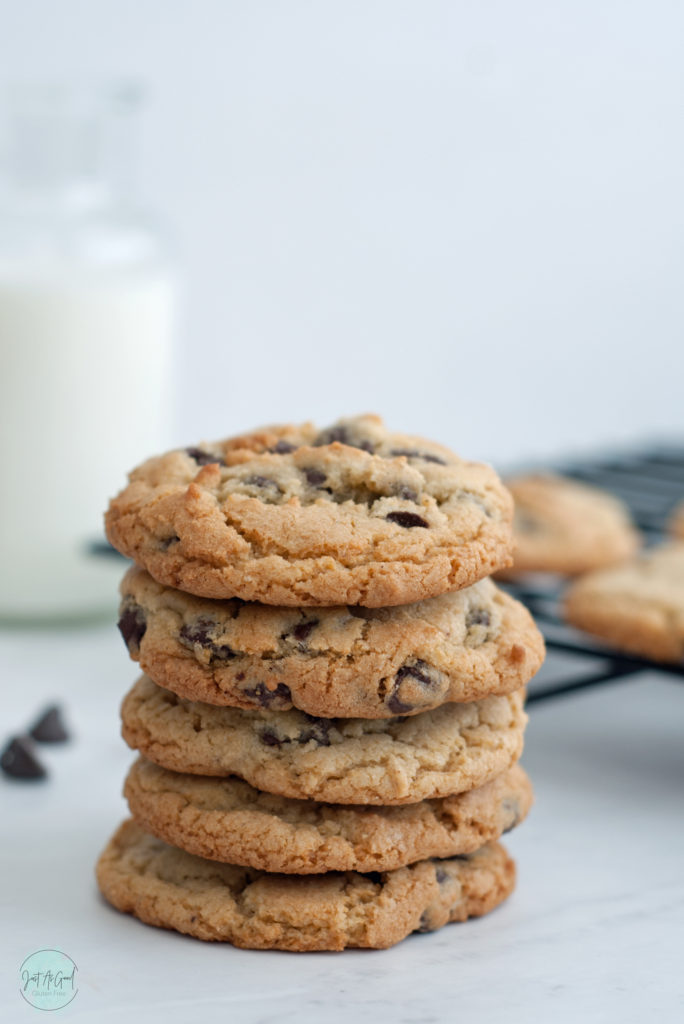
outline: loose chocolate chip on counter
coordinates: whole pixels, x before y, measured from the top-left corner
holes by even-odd
[[[393,456],[404,456],[408,458],[418,458],[425,461],[441,465],[447,465],[446,461],[438,456],[416,450],[408,449],[392,449],[390,453]]]
[[[288,686],[282,683],[278,683],[273,689],[269,688],[265,683],[260,681],[253,686],[244,688],[241,692],[260,704],[264,708],[280,710],[285,710],[291,706],[291,692]]]
[[[327,478],[325,473],[320,470],[313,468],[304,468],[304,474],[307,482],[310,486],[317,487],[324,483]]]
[[[293,444],[284,440],[279,440],[272,448],[268,449],[268,452],[274,454],[290,454],[296,450],[296,446]]]
[[[60,709],[57,705],[52,705],[45,710],[36,721],[29,731],[30,736],[37,742],[46,743],[58,743],[68,741],[69,735],[63,721]]]
[[[47,774],[46,770],[34,754],[29,740],[24,737],[14,737],[9,742],[0,756],[0,766],[6,775],[18,779],[35,780],[45,778]]]
[[[138,654],[140,643],[146,631],[147,625],[144,609],[135,602],[127,602],[122,607],[118,623],[118,627],[130,653],[134,655]]]
[[[182,626],[179,632],[179,640],[184,646],[191,647],[197,645],[210,651],[212,660],[225,661],[236,657],[236,653],[226,644],[218,644],[212,639],[218,624],[209,618],[199,618],[192,623],[187,623]]]
[[[194,447],[185,448],[185,453],[199,465],[217,464],[221,465],[225,465],[225,461],[221,457],[208,452],[202,449]]]
[[[406,511],[394,511],[385,516],[386,520],[396,524],[405,528],[421,527],[428,528],[429,524],[424,518],[414,513]]]
[[[412,664],[402,666],[396,674],[393,687],[386,701],[388,709],[394,714],[400,715],[404,713],[412,711],[426,703],[431,704],[434,699],[437,681],[431,673],[429,664],[419,659]],[[406,699],[407,693],[402,691],[416,690],[415,683],[418,683],[418,693],[413,694],[410,701]],[[421,691],[428,697],[428,701],[417,699]]]

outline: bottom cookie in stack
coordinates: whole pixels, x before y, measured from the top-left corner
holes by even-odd
[[[154,925],[170,928],[204,939],[229,942],[242,947],[302,951],[389,947],[414,931],[428,931],[490,911],[510,894],[515,882],[515,865],[496,840],[525,817],[532,799],[530,782],[516,763],[522,750],[524,728],[523,691],[464,704],[447,704],[418,715],[379,719],[323,719],[297,711],[249,711],[185,700],[142,676],[122,705],[123,738],[143,755],[130,770],[125,791],[134,820],[122,824],[98,861],[97,878],[104,896],[116,907]]]
[[[517,764],[481,788],[443,799],[392,807],[317,804],[261,793],[242,780],[201,777],[167,771],[140,758],[132,768],[124,787],[134,819],[122,824],[97,862],[97,879],[108,902],[152,925],[174,929],[204,940],[225,941],[241,947],[298,951],[339,950],[348,947],[388,948],[415,931],[432,931],[452,922],[483,915],[498,906],[514,889],[516,866],[496,839],[524,819],[532,802],[532,789],[525,773]]]

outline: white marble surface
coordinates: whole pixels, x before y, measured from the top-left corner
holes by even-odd
[[[18,966],[30,952],[50,945],[68,953],[78,965],[79,992],[73,1003],[54,1016],[75,1021],[213,1022],[301,1024],[390,1020],[399,1024],[452,1021],[481,1022],[667,1022],[684,1020],[684,987],[681,964],[684,929],[684,684],[655,674],[533,707],[524,762],[536,783],[537,803],[530,820],[508,839],[519,865],[519,888],[509,903],[486,919],[411,938],[390,951],[300,955],[243,951],[202,943],[146,927],[109,909],[97,896],[92,867],[100,848],[125,812],[119,788],[131,755],[118,736],[117,705],[134,674],[112,626],[82,631],[0,633],[0,667],[3,683],[3,733],[23,728],[46,699],[63,699],[76,738],[67,748],[43,748],[52,778],[41,786],[2,781],[0,1020],[7,1022],[43,1019],[18,994]]]

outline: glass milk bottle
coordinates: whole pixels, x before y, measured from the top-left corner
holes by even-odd
[[[157,229],[135,203],[132,190],[134,125],[140,98],[132,86],[88,90],[70,87],[22,87],[3,96],[0,111],[0,620],[65,619],[92,616],[111,609],[123,564],[105,545],[101,521],[108,498],[124,485],[126,472],[147,456],[168,448],[167,424],[174,303],[173,281]]]

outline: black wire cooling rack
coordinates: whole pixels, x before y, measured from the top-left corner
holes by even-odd
[[[681,680],[684,676],[684,665],[662,663],[618,652],[565,624],[559,612],[561,598],[567,584],[550,575],[533,574],[502,586],[527,605],[545,636],[547,647],[547,660],[541,671],[529,686],[528,705],[591,687],[621,682],[647,670],[659,672]],[[601,458],[580,460],[554,466],[557,472],[611,492],[627,504],[648,545],[653,545],[664,539],[668,521],[676,505],[684,500],[684,446],[671,444],[645,449],[635,449]]]

